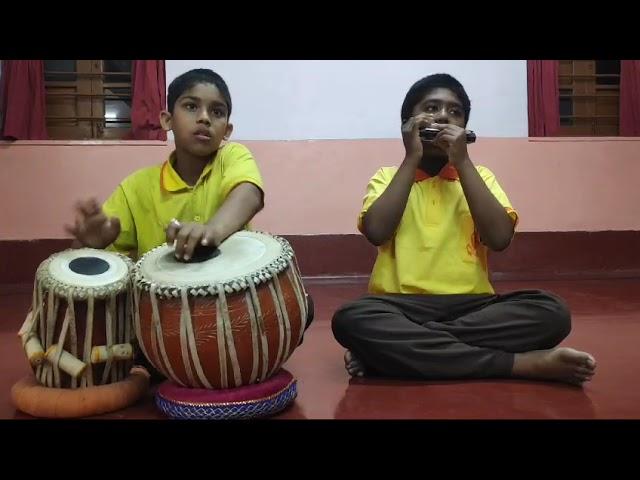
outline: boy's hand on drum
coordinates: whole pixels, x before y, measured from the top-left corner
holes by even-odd
[[[120,223],[118,218],[114,217],[109,218],[103,212],[100,206],[94,198],[77,202],[75,206],[76,213],[75,226],[65,225],[65,230],[81,242],[83,246],[100,249],[105,248],[113,243],[117,238],[120,232]]]
[[[197,223],[181,223],[174,219],[170,222],[166,232],[168,245],[175,244],[174,250],[176,258],[180,260],[189,261],[193,256],[195,248],[199,245],[212,247],[217,247],[219,244],[217,229],[211,225],[205,225]]]

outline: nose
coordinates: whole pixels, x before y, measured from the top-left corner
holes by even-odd
[[[206,108],[203,108],[198,111],[197,121],[198,123],[202,123],[208,126],[210,126],[211,122],[208,112]]]
[[[448,112],[446,106],[443,106],[442,108],[438,110],[434,116],[434,120],[436,123],[443,124],[447,124],[449,123],[449,119]]]

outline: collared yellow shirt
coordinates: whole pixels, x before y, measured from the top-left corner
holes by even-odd
[[[244,145],[229,142],[220,148],[205,167],[197,183],[193,186],[187,185],[173,168],[175,152],[162,164],[139,170],[123,180],[103,206],[103,210],[106,215],[119,218],[122,230],[116,241],[108,249],[139,257],[148,251],[166,242],[166,229],[170,221],[174,218],[181,222],[193,222],[205,224],[214,216],[232,190],[241,183],[248,182],[263,190],[263,181],[256,163],[251,153]]]
[[[495,293],[490,283],[487,262],[487,247],[481,243],[457,174],[451,176],[448,170],[446,175],[431,177],[419,172],[411,189],[403,216],[392,238],[378,248],[378,255],[369,281],[369,292],[373,294],[397,293],[414,294],[466,294]],[[398,167],[382,167],[370,180],[358,220],[358,228],[362,233],[364,215],[385,190],[398,170]],[[488,168],[477,166],[477,170],[492,193],[505,208],[516,226],[519,218],[492,172]]]

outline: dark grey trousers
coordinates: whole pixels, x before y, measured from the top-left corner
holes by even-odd
[[[553,348],[570,333],[571,319],[568,308],[560,298],[550,293],[537,290],[526,290],[500,295],[417,295],[403,294],[369,295],[341,307],[335,314],[332,321],[333,334],[340,344],[351,351],[363,364],[368,374],[383,376],[428,379],[442,379],[507,377],[511,375],[515,353]]]

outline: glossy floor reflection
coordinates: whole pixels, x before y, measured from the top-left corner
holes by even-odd
[[[296,350],[285,366],[298,380],[299,394],[293,406],[275,417],[279,419],[589,419],[640,418],[640,280],[601,280],[497,283],[496,287],[500,291],[528,288],[542,288],[556,292],[566,299],[573,312],[573,331],[563,344],[592,353],[598,361],[598,371],[594,379],[582,389],[552,383],[506,380],[451,382],[414,382],[377,379],[350,379],[343,367],[343,350],[333,339],[330,326],[331,315],[339,305],[364,293],[366,288],[364,284],[331,284],[309,283],[308,288],[315,300],[316,320],[305,336],[304,344]],[[20,378],[30,372],[16,333],[22,323],[30,298],[30,292],[0,296],[0,419],[32,418],[16,411],[10,400],[10,388]],[[160,419],[165,418],[154,407],[152,390],[137,405],[99,418],[136,419]]]

